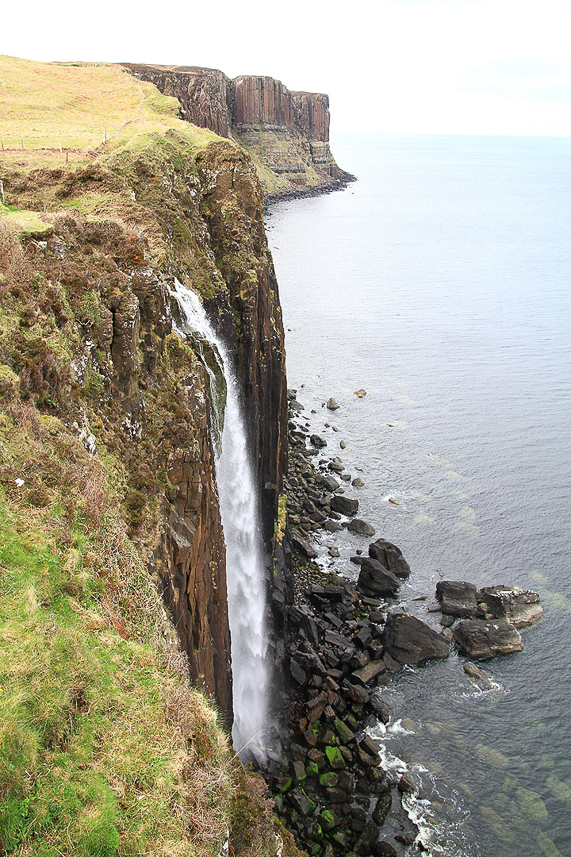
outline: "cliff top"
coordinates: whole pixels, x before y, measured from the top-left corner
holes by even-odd
[[[179,105],[177,99],[163,95],[151,84],[140,81],[118,65],[50,64],[4,56],[0,56],[0,142],[4,150],[53,149],[96,149],[107,141],[118,147],[136,133],[144,133],[176,127],[183,128],[185,136],[191,135],[193,144],[202,146],[216,137],[212,132],[190,126],[178,119]]]

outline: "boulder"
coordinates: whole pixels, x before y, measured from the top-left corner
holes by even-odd
[[[466,618],[475,618],[482,615],[478,606],[479,597],[476,586],[468,582],[443,580],[438,582],[436,586],[436,596],[440,603],[442,612],[452,616]]]
[[[533,624],[539,621],[543,615],[543,611],[538,593],[518,587],[493,586],[481,589],[478,593],[478,599],[486,605],[486,613],[495,618],[501,618],[518,628]]]
[[[360,572],[357,587],[357,589],[373,596],[387,596],[394,595],[398,590],[400,586],[398,578],[378,561],[374,559],[362,556],[360,566]]]
[[[313,446],[318,448],[322,448],[327,446],[327,441],[322,438],[316,434],[312,434],[310,437],[310,441]]]
[[[382,639],[386,650],[393,659],[402,664],[415,664],[429,659],[447,657],[449,653],[450,643],[441,635],[417,618],[407,614],[394,613],[389,615],[384,629]]]
[[[459,622],[453,632],[454,639],[458,646],[472,658],[487,658],[499,654],[507,654],[520,651],[524,648],[521,636],[513,625],[502,619],[488,621],[473,619]]]
[[[340,487],[340,483],[332,476],[323,477],[322,482],[323,487],[330,492],[334,492]]]
[[[291,538],[292,544],[295,548],[307,558],[312,559],[316,558],[318,555],[317,551],[309,544],[309,542],[302,538],[300,535],[293,533]]]
[[[329,469],[337,473],[341,474],[345,468],[342,462],[338,457],[334,457],[328,464]]]
[[[398,547],[387,540],[382,538],[377,540],[369,546],[369,553],[370,557],[377,560],[386,568],[398,577],[405,578],[410,575],[410,567],[407,561],[405,560],[401,551]]]
[[[354,671],[351,678],[355,682],[365,686],[377,678],[377,676],[385,672],[385,666],[383,661],[378,660],[376,661],[371,661],[363,667]]]
[[[470,662],[466,662],[463,666],[464,672],[476,681],[479,686],[482,690],[491,690],[494,686],[491,674],[485,670]]]
[[[340,406],[338,402],[333,398],[329,398],[326,404],[327,409],[334,411],[340,408]]]
[[[373,536],[375,533],[374,527],[370,524],[361,519],[354,518],[356,519],[351,520],[347,526],[347,529],[353,533],[369,537]]]
[[[341,514],[349,516],[355,515],[358,510],[359,502],[358,500],[346,497],[345,496],[336,494],[331,499],[331,509]]]

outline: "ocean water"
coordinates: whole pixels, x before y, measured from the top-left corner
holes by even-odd
[[[386,753],[408,763],[422,782],[421,799],[411,809],[420,820],[432,853],[468,857],[554,857],[571,855],[571,427],[571,139],[359,135],[335,138],[332,145],[338,162],[360,179],[340,193],[275,205],[266,223],[277,272],[285,322],[289,386],[297,389],[307,423],[328,441],[327,455],[339,454],[353,476],[362,476],[366,485],[349,491],[360,499],[360,515],[402,549],[413,570],[401,593],[407,609],[439,628],[439,615],[428,612],[438,578],[468,580],[480,585],[517,584],[539,590],[545,612],[544,622],[524,632],[525,652],[485,662],[498,687],[482,694],[462,670],[464,659],[453,652],[448,660],[401,672],[385,692],[395,722],[385,735]],[[317,536],[324,551],[333,542],[340,548],[340,559],[322,559],[325,568],[355,576],[349,556],[370,541],[346,533]],[[332,395],[342,406],[334,414],[321,406]]]

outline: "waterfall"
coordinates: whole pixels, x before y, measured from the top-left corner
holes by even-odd
[[[213,429],[220,510],[226,545],[226,556],[229,622],[230,626],[234,721],[232,734],[234,748],[241,753],[244,749],[260,756],[267,723],[268,669],[265,618],[266,604],[263,553],[260,531],[258,497],[248,450],[246,428],[241,408],[237,381],[230,357],[224,344],[215,333],[197,296],[175,279],[175,287],[172,292],[181,314],[180,320],[175,322],[175,329],[184,339],[189,334],[196,342],[209,378],[213,416]],[[201,341],[210,345],[226,383],[225,409],[215,371],[205,356]],[[223,424],[221,439],[215,435]]]

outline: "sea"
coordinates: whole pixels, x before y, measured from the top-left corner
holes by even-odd
[[[413,570],[396,603],[439,630],[440,614],[430,611],[438,579],[458,579],[481,585],[517,584],[540,592],[544,621],[523,631],[525,651],[481,663],[493,678],[493,689],[483,692],[463,670],[464,657],[453,649],[449,659],[403,670],[383,692],[393,716],[388,728],[378,728],[387,764],[409,767],[420,787],[409,805],[429,854],[454,857],[570,857],[571,846],[571,138],[337,134],[331,144],[338,163],[359,178],[341,192],[275,204],[267,219],[267,233],[278,277],[286,334],[288,384],[304,407],[302,422],[327,440],[326,455],[339,455],[353,477],[360,476],[366,484],[347,491],[360,500],[359,516],[400,547]],[[315,535],[323,568],[355,578],[357,569],[348,558],[371,540],[347,533]],[[331,396],[341,405],[335,412],[323,406]],[[327,554],[332,544],[339,548],[339,559]]]

